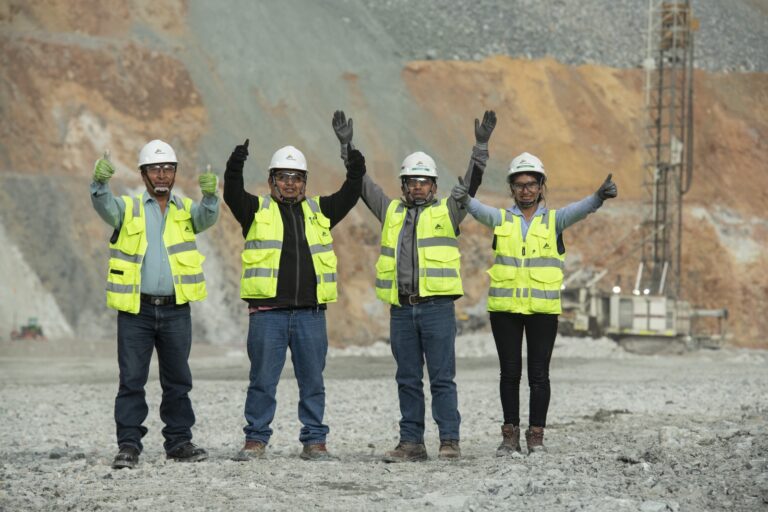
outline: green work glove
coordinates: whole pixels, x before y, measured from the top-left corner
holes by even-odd
[[[111,163],[107,158],[106,152],[104,157],[97,160],[94,167],[93,180],[99,183],[106,184],[115,172],[115,170]]]
[[[217,191],[217,187],[218,179],[216,175],[212,172],[202,173],[199,177],[199,182],[200,188],[203,194],[207,196],[215,196]]]

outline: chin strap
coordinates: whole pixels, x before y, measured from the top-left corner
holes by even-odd
[[[434,198],[434,193],[430,190],[429,195],[424,199],[414,200],[408,190],[407,186],[403,185],[401,190],[403,194],[401,200],[405,203],[409,205],[418,206],[422,206],[428,204],[432,202]]]
[[[170,191],[170,187],[159,187],[155,186],[148,174],[144,173],[144,175],[146,178],[152,189],[156,195],[164,195],[169,193]]]
[[[302,189],[299,194],[296,198],[285,198],[280,192],[276,182],[276,178],[273,176],[271,176],[272,192],[272,197],[279,202],[285,204],[292,204],[299,203],[305,199],[306,182],[303,183]]]

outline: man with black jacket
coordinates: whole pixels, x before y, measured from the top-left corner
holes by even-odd
[[[248,155],[248,139],[244,144],[236,146],[227,163],[225,174],[224,200],[242,227],[246,243],[242,256],[241,297],[248,303],[249,327],[247,345],[250,362],[250,380],[245,405],[245,444],[236,457],[238,461],[263,457],[272,432],[270,425],[276,410],[276,389],[289,347],[299,390],[299,419],[302,424],[299,439],[304,446],[300,458],[307,460],[321,460],[330,458],[325,445],[329,427],[323,423],[325,400],[323,373],[328,346],[325,317],[326,304],[336,300],[337,258],[333,251],[331,230],[356,205],[361,193],[363,176],[366,170],[364,156],[358,151],[352,151],[348,158],[346,180],[337,192],[329,196],[306,197],[307,165],[303,153],[290,145],[275,152],[270,163],[268,182],[271,194],[260,197],[244,191],[243,168]]]

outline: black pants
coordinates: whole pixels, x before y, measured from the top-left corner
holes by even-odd
[[[514,313],[490,312],[490,319],[492,330],[498,353],[500,366],[500,394],[505,424],[520,425],[519,403],[519,391],[522,369],[522,338],[525,331],[527,343],[527,366],[530,397],[529,426],[545,427],[550,395],[549,366],[557,332],[558,314],[533,314],[527,315]]]

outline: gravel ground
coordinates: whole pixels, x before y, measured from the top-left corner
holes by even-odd
[[[247,364],[240,348],[221,352],[195,347],[192,361],[196,384],[192,396],[197,416],[194,440],[209,450],[210,460],[193,465],[165,461],[158,417],[159,384],[154,376],[147,388],[150,411],[145,449],[137,470],[112,471],[109,466],[114,453],[112,405],[117,383],[109,344],[87,345],[62,357],[0,347],[0,510],[278,510],[548,510],[647,511],[758,510],[768,506],[768,352],[730,349],[698,352],[674,357],[644,357],[623,353],[607,341],[559,340],[552,367],[553,393],[546,439],[548,453],[500,459],[494,456],[499,437],[498,372],[489,334],[459,338],[458,380],[462,418],[462,460],[455,463],[438,462],[436,428],[429,419],[426,437],[430,460],[424,463],[393,465],[380,462],[382,453],[396,445],[398,412],[391,356],[381,354],[382,345],[355,352],[332,351],[327,370],[329,448],[339,460],[310,464],[298,459],[297,389],[289,368],[278,390],[278,409],[267,459],[256,464],[230,460],[242,442],[242,414]],[[527,411],[527,396],[523,395],[523,411]]]
[[[405,59],[478,60],[490,55],[503,54],[534,59],[549,56],[568,64],[596,63],[620,68],[638,66],[645,56],[645,40],[647,28],[648,2],[639,0],[592,0],[585,2],[574,0],[482,0],[457,2],[453,0],[367,0],[367,7],[398,45]],[[695,37],[695,66],[713,71],[768,71],[768,4],[760,0],[693,0],[693,15],[700,20],[700,28]]]

